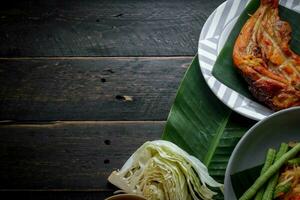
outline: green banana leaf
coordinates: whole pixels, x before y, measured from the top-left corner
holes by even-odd
[[[233,49],[235,41],[242,28],[244,24],[252,14],[256,11],[259,6],[260,0],[252,0],[247,6],[240,16],[238,20],[230,34],[214,65],[212,74],[221,82],[230,88],[236,91],[244,96],[249,98],[254,100],[254,98],[249,91],[247,84],[235,68],[233,63],[232,56]],[[291,47],[296,53],[300,54],[300,29],[299,25],[300,19],[300,14],[296,12],[281,6],[279,6],[279,14],[282,19],[289,22],[292,28],[292,36]]]
[[[260,175],[263,165],[258,165],[260,166],[253,167],[231,175],[231,181],[234,192],[237,198],[240,198],[253,184]]]
[[[187,71],[182,81],[173,105],[169,114],[162,138],[171,141],[198,158],[208,167],[210,175],[212,175],[218,181],[223,182],[226,168],[229,158],[235,146],[239,140],[254,122],[235,113],[228,108],[221,102],[217,98],[211,91],[207,85],[200,71],[198,57],[196,56]]]

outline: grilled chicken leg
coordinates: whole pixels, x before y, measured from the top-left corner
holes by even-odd
[[[248,19],[241,31],[235,43],[233,54],[233,60],[235,65],[239,70],[249,85],[249,88],[252,94],[260,101],[264,103],[272,109],[277,110],[300,105],[300,56],[295,53],[290,49],[289,44],[291,37],[291,28],[287,21],[281,21],[278,14],[278,0],[261,0],[260,8]]]

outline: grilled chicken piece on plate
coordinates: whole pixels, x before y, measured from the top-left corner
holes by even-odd
[[[290,49],[289,44],[291,37],[291,28],[288,22],[280,20],[278,9],[278,0],[261,0],[260,6],[256,12],[250,17],[243,27],[235,43],[233,54],[233,60],[235,65],[239,70],[249,85],[249,88],[252,94],[260,101],[264,103],[272,109],[277,110],[300,105],[300,56],[295,53]]]

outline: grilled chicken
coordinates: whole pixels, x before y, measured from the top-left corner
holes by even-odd
[[[233,54],[233,60],[235,65],[241,73],[249,85],[249,88],[252,94],[260,101],[264,103],[272,109],[277,110],[300,105],[300,56],[295,53],[290,49],[289,44],[291,37],[291,28],[288,22],[281,21],[278,12],[278,0],[261,0],[260,6],[256,12],[250,17],[243,27],[235,43]]]

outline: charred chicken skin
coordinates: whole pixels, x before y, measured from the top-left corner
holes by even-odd
[[[235,43],[233,54],[233,60],[235,65],[241,73],[249,85],[249,88],[252,94],[260,101],[264,103],[272,109],[277,110],[300,105],[300,56],[295,53],[290,49],[289,44],[291,37],[291,28],[288,22],[281,21],[278,12],[278,0],[261,0],[260,6],[256,12],[250,17],[243,27]]]

